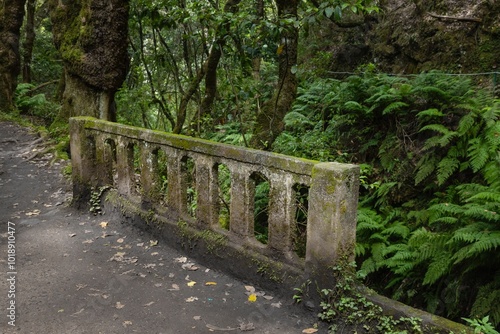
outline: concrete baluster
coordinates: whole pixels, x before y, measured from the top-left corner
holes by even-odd
[[[184,175],[183,177],[181,160],[179,154],[176,150],[170,150],[167,152],[168,172],[168,204],[178,215],[182,216],[187,214],[186,183]]]
[[[119,193],[126,196],[131,196],[134,192],[134,158],[133,143],[132,143],[123,137],[119,137],[117,148],[117,172],[118,176],[117,181],[117,188]]]
[[[250,175],[251,174],[240,168],[236,170],[231,168],[231,186],[230,221],[230,231],[242,237],[249,237],[254,235],[254,220],[253,213],[255,189],[254,182],[250,179]]]
[[[272,176],[270,181],[269,208],[268,227],[269,225],[268,245],[272,248],[281,251],[288,256],[292,249],[291,228],[294,223],[294,216],[295,210],[294,199],[294,195],[292,187],[292,179],[290,175],[282,174]]]
[[[87,134],[85,119],[70,119],[69,128],[71,135],[70,142],[72,166],[73,192],[73,197],[76,203],[80,203],[86,202],[90,199],[91,189],[96,183],[94,178],[95,172],[95,140]]]
[[[197,208],[196,217],[199,225],[203,228],[209,228],[218,224],[218,193],[217,172],[215,169],[213,161],[210,157],[204,156],[200,156],[195,159],[196,169],[196,180],[197,202]]]
[[[331,267],[342,262],[349,262],[354,260],[354,251],[356,236],[356,221],[359,181],[359,166],[336,163],[318,163],[313,167],[312,176],[312,182],[309,193],[309,203],[307,227],[306,264],[306,274],[318,282],[320,286],[331,286]]]

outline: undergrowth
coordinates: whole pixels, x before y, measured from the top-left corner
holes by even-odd
[[[345,80],[322,79],[303,84],[293,110],[285,117],[286,131],[275,141],[274,150],[281,153],[325,161],[354,162],[361,166],[360,205],[358,215],[356,256],[358,265],[367,285],[384,294],[413,306],[459,321],[463,318],[482,319],[486,316],[497,329],[500,323],[500,182],[500,101],[462,77],[452,77],[436,72],[425,73],[412,78],[391,76],[377,73],[373,67],[369,66]]]

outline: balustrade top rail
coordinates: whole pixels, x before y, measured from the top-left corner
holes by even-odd
[[[127,138],[132,140],[143,141],[153,144],[164,145],[177,149],[189,152],[194,152],[211,156],[225,158],[245,163],[270,167],[306,176],[311,176],[312,168],[318,161],[300,158],[269,152],[236,146],[197,138],[130,126],[98,120],[91,117],[78,117],[79,120],[85,121],[85,129]]]
[[[133,127],[86,117],[70,118],[71,147],[74,194],[75,198],[88,194],[91,188],[109,184],[115,186],[123,197],[138,197],[142,202],[155,203],[161,197],[158,164],[160,151],[166,159],[168,191],[165,207],[182,218],[187,217],[186,158],[192,159],[196,176],[195,189],[197,198],[195,219],[191,219],[193,227],[199,229],[209,229],[225,233],[219,229],[219,199],[218,166],[224,164],[230,172],[229,236],[238,238],[244,243],[255,244],[254,217],[255,173],[261,175],[269,182],[268,227],[267,245],[254,248],[264,254],[282,254],[285,259],[295,258],[293,240],[297,224],[295,218],[297,207],[295,187],[302,186],[308,188],[308,197],[305,269],[317,277],[341,256],[354,257],[356,215],[359,181],[359,167],[354,165],[334,163],[325,163],[230,145],[179,135]],[[140,175],[140,191],[135,190],[137,170]]]

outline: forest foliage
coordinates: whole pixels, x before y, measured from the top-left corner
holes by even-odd
[[[345,17],[374,11],[371,1],[340,2],[332,1],[315,2],[318,6],[300,2],[297,17],[280,18],[274,5],[266,4],[262,11],[258,11],[261,1],[241,1],[237,10],[225,10],[220,2],[178,1],[173,0],[153,1],[130,1],[129,41],[130,69],[126,80],[116,97],[118,122],[171,132],[179,123],[179,113],[184,112],[186,119],[181,131],[189,135],[247,147],[251,141],[257,113],[271,96],[278,80],[278,58],[284,47],[280,38],[282,31],[294,28],[300,31],[298,62],[291,69],[298,78],[298,93],[291,109],[284,118],[284,130],[270,147],[275,152],[317,160],[355,163],[361,166],[361,183],[358,216],[356,256],[358,274],[367,285],[386,295],[409,304],[458,321],[462,318],[487,319],[498,329],[500,325],[500,140],[500,102],[486,85],[463,76],[455,76],[433,71],[412,76],[399,76],[379,73],[375,65],[369,64],[341,80],[333,78],[327,70],[330,56],[327,52],[317,52],[317,47],[329,42],[315,37],[326,21],[340,21]],[[43,3],[39,3],[37,10],[31,81],[18,85],[16,97],[18,112],[50,127],[56,119],[61,95],[57,83],[62,74],[61,64],[51,40],[51,24]],[[203,73],[213,50],[218,48],[222,54],[216,70],[217,92],[209,112],[202,112],[207,89],[203,84]],[[265,212],[267,184],[259,186],[256,212]],[[258,238],[266,240],[266,231],[263,225]]]

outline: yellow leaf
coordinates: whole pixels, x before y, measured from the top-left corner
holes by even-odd
[[[309,334],[318,332],[318,329],[312,328],[309,328],[305,329],[301,332],[304,333]]]
[[[206,282],[205,285],[208,286],[213,286],[218,284],[215,282]]]
[[[283,44],[282,44],[278,46],[276,53],[278,55],[280,55],[283,51],[285,45]]]
[[[102,228],[106,228],[108,224],[109,223],[104,221],[99,224]]]
[[[195,281],[191,281],[186,284],[190,287],[192,287],[197,283]]]
[[[253,294],[253,293],[249,295],[248,300],[250,302],[256,302],[257,298],[256,294]]]

